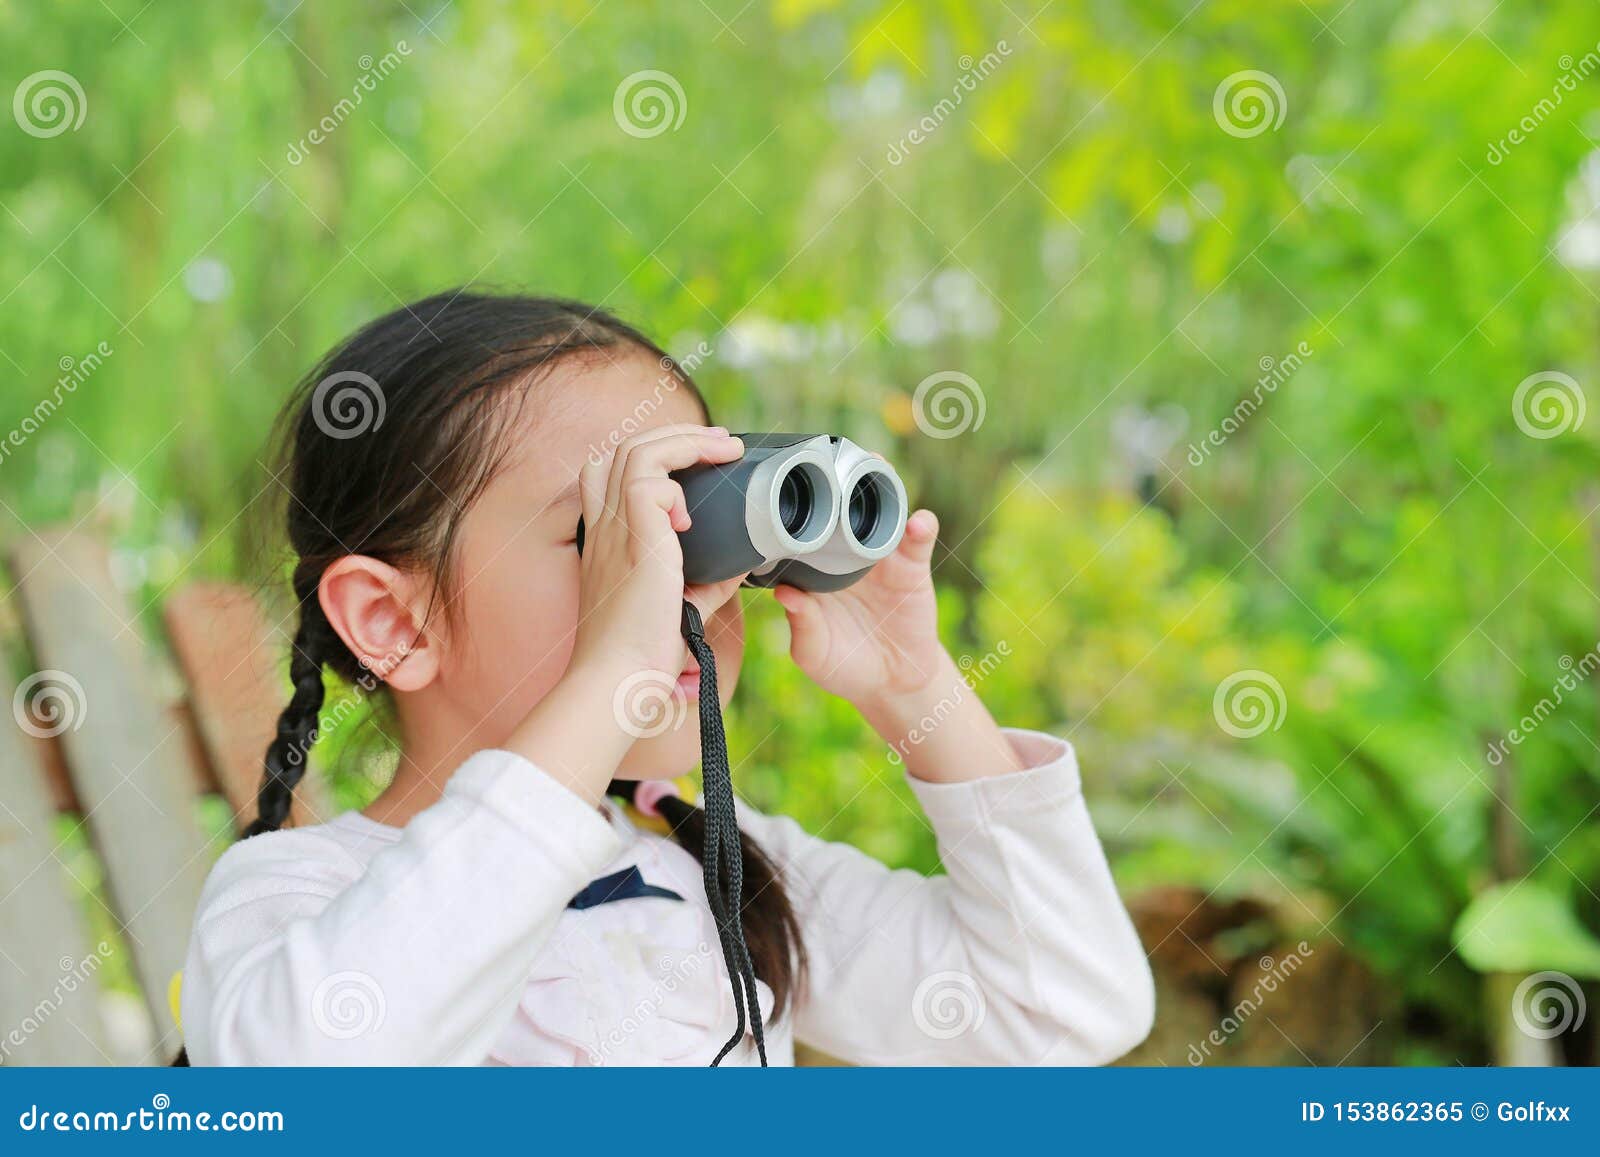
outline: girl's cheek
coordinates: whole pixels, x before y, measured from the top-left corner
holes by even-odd
[[[478,671],[488,703],[504,700],[519,716],[547,694],[566,670],[574,644],[578,606],[576,566],[569,577],[559,566],[514,565],[500,570],[478,590],[484,597],[473,633]]]
[[[708,634],[716,659],[719,678],[719,698],[725,699],[730,696],[738,680],[744,653],[744,622],[740,597],[736,595],[713,615]]]

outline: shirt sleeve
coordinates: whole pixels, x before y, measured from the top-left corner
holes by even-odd
[[[439,1065],[480,1063],[510,1018],[534,960],[569,900],[616,853],[617,836],[599,813],[532,764],[509,752],[487,751],[474,754],[452,775],[439,801],[410,821],[400,838],[363,864],[331,836],[313,829],[265,834],[237,844],[220,859],[204,888],[193,931],[181,994],[183,1027],[191,1059],[196,1065]]]
[[[741,812],[741,823],[780,867],[800,922],[809,959],[808,981],[795,1010],[795,1037],[843,1061],[883,1065],[1104,1064],[1127,1052],[1147,1035],[1154,1016],[1154,992],[1148,962],[1118,892],[1084,803],[1073,749],[1063,740],[1034,732],[1006,732],[1026,770],[959,783],[910,782],[935,833],[946,875],[928,878],[910,870],[891,870],[855,849],[809,836],[793,820]]]

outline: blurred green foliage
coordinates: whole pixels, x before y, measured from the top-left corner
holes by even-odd
[[[247,572],[247,511],[266,486],[260,448],[280,399],[323,349],[357,324],[408,299],[462,281],[562,292],[617,307],[680,353],[711,346],[699,374],[719,419],[737,426],[832,429],[884,450],[945,524],[940,567],[947,637],[1002,720],[1071,735],[1119,878],[1131,890],[1168,882],[1271,898],[1306,929],[1339,937],[1469,1058],[1487,1037],[1477,978],[1453,947],[1452,932],[1476,894],[1530,876],[1589,930],[1600,925],[1600,685],[1581,682],[1496,762],[1487,756],[1600,640],[1595,419],[1534,438],[1517,422],[1515,391],[1532,374],[1560,370],[1589,392],[1600,379],[1600,77],[1600,13],[1587,0],[1506,3],[1134,0],[1042,5],[813,0],[635,6],[355,3],[146,6],[112,0],[95,6],[0,3],[9,85],[45,68],[70,71],[88,102],[82,126],[50,137],[0,131],[0,427],[20,430],[65,371],[105,342],[112,351],[0,464],[4,532],[63,518],[101,527],[117,542],[119,575],[148,607],[186,578]],[[786,661],[782,619],[756,599],[746,676],[730,727],[749,797],[894,862],[933,868],[937,852],[886,749],[844,705],[813,692]],[[950,440],[922,434],[911,401],[917,383],[943,369],[969,374],[984,391],[984,421]],[[685,93],[682,125],[648,138],[622,132],[612,106],[622,79],[646,68],[670,72]],[[1219,725],[1218,686],[1240,671],[1266,672],[1282,692],[1262,733],[1242,738]],[[1245,69],[1271,74],[1281,124],[1228,132],[1218,90]],[[388,58],[397,61],[318,144],[306,136]],[[1253,395],[1260,403],[1216,446],[1205,441]],[[1309,350],[1264,397],[1257,383]],[[935,130],[890,155],[928,115]]]

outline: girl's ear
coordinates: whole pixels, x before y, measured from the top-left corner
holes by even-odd
[[[372,557],[347,554],[326,567],[319,582],[318,597],[325,617],[347,647],[367,670],[396,691],[415,691],[430,685],[439,671],[439,646],[423,628],[428,595],[416,578]]]

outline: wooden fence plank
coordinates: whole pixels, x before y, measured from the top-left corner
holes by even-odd
[[[9,1065],[98,1065],[108,1061],[97,974],[106,954],[91,948],[85,922],[56,853],[54,800],[39,757],[55,744],[24,730],[11,714],[0,720],[0,1062]],[[8,710],[16,701],[17,685],[0,662],[0,693]],[[24,693],[24,701],[37,696],[37,689]]]
[[[172,975],[182,967],[194,911],[213,855],[196,821],[193,771],[187,739],[156,692],[128,603],[112,583],[106,547],[88,536],[59,531],[28,534],[16,544],[14,562],[27,628],[39,666],[66,672],[81,686],[84,711],[61,737],[74,785],[105,868],[112,907],[123,924],[146,1003],[162,1038],[172,1045],[177,1041],[167,996]]]
[[[289,646],[288,634],[274,625],[252,593],[242,585],[199,581],[184,587],[165,600],[164,615],[168,636],[186,681],[191,710],[219,790],[229,803],[241,829],[255,817],[264,753],[275,733],[276,722],[290,691],[280,663]],[[331,811],[321,783],[308,776],[297,788],[291,823],[302,825],[331,818]]]

